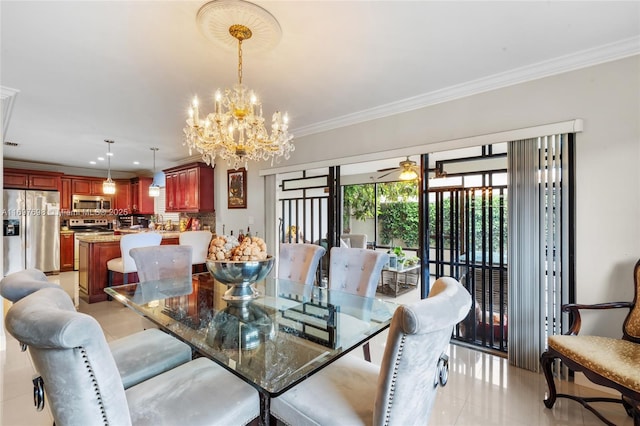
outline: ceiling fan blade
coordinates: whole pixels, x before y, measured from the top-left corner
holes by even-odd
[[[385,177],[391,174],[396,171],[398,171],[397,168],[393,168],[395,169],[392,169],[386,173],[382,175],[377,177],[377,179],[380,179]],[[388,168],[387,170],[389,170]]]
[[[386,168],[378,170],[376,171],[379,172],[384,172],[388,171],[399,170],[399,167],[389,167],[391,168]]]

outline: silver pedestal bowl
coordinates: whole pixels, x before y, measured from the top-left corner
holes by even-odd
[[[210,259],[206,261],[206,266],[213,277],[218,281],[229,286],[229,288],[223,296],[223,299],[230,302],[237,301],[245,301],[250,300],[256,297],[257,293],[252,286],[253,283],[263,280],[273,268],[274,260],[273,256],[268,256],[266,260],[246,261],[212,260]]]

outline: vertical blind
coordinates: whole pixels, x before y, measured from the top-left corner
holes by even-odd
[[[549,335],[562,333],[567,326],[561,315],[561,305],[569,302],[569,201],[570,197],[569,170],[572,163],[569,158],[569,134],[559,134],[509,142],[508,147],[509,235],[508,239],[509,253],[509,317],[517,320],[509,323],[508,357],[511,364],[533,371],[539,371],[539,357],[546,347],[546,340]]]

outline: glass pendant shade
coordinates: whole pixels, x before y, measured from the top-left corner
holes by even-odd
[[[103,193],[109,195],[115,194],[116,190],[115,182],[109,178],[107,180],[103,182]]]
[[[149,187],[148,195],[151,197],[158,197],[160,194],[160,188],[159,186],[152,183]]]
[[[111,195],[116,193],[116,189],[115,182],[111,179],[110,168],[110,159],[112,155],[110,148],[114,141],[110,140],[104,140],[108,145],[107,162],[108,160],[108,175],[107,179],[103,183],[103,194]]]
[[[416,172],[412,169],[404,169],[399,176],[399,179],[404,181],[413,180],[417,178],[418,176]]]
[[[160,188],[155,182],[155,174],[156,170],[155,155],[159,148],[155,147],[151,147],[153,148],[149,148],[153,151],[153,171],[154,175],[152,183],[149,187],[148,194],[151,197],[158,197],[160,194]]]

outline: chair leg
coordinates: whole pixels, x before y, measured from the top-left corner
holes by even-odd
[[[365,342],[362,347],[363,349],[364,359],[369,362],[371,362],[370,349],[370,347],[369,342]]]
[[[557,394],[556,388],[552,372],[552,364],[555,357],[546,351],[540,356],[540,363],[548,386],[549,392],[548,398],[544,400],[544,403],[547,408],[552,408],[556,400]]]

